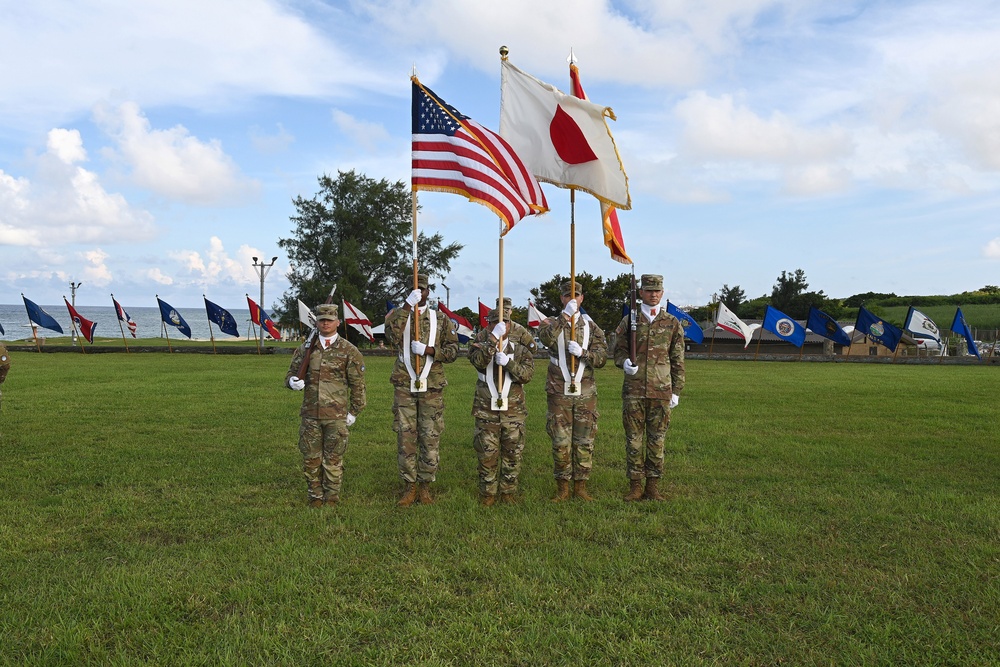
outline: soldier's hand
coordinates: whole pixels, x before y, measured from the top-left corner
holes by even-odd
[[[425,354],[427,348],[426,344],[419,341],[412,341],[410,347],[413,354],[421,355]]]
[[[566,304],[562,312],[569,317],[571,317],[577,313],[578,309],[578,305],[575,299],[570,299]]]
[[[413,308],[417,306],[420,302],[422,297],[422,293],[420,289],[415,289],[406,297],[405,302]]]
[[[639,369],[630,359],[626,359],[623,365],[623,369],[626,375],[632,376],[636,375]]]
[[[495,355],[495,363],[501,367],[505,367],[509,362],[513,355],[509,355],[501,351],[497,351]]]
[[[674,409],[678,405],[679,401],[679,395],[673,393],[669,403],[669,407],[670,409]]]
[[[357,417],[354,415],[350,413],[348,413],[346,417],[346,423],[347,427],[351,427],[356,421]]]
[[[571,340],[567,344],[567,351],[572,355],[576,357],[581,357],[583,352],[582,346],[576,341]]]
[[[289,388],[296,391],[300,391],[304,389],[305,385],[305,382],[296,376],[289,377],[288,384]]]
[[[503,321],[499,321],[493,328],[491,333],[495,338],[499,339],[503,337],[506,333],[507,329],[507,324]]]

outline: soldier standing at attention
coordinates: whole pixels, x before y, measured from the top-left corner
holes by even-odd
[[[398,354],[390,379],[394,387],[394,430],[397,434],[398,469],[406,488],[397,504],[402,507],[408,507],[418,500],[422,504],[434,503],[428,486],[434,481],[439,462],[439,443],[444,424],[443,390],[447,383],[442,364],[454,362],[458,353],[458,338],[445,314],[425,308],[429,292],[427,275],[418,275],[418,287],[409,294],[403,307],[395,309],[385,318],[385,337]],[[419,307],[419,340],[415,335],[412,310]]]
[[[498,492],[502,503],[515,504],[525,438],[525,421],[527,414],[523,385],[530,381],[534,372],[533,354],[536,347],[532,335],[521,325],[510,320],[511,299],[504,297],[503,320],[499,316],[499,309],[492,310],[488,316],[488,327],[480,330],[470,346],[469,359],[478,372],[478,377],[472,410],[475,421],[473,444],[478,456],[478,467],[480,502],[486,506],[494,505]]]
[[[0,385],[4,382],[8,373],[11,363],[9,353],[4,343],[0,340]],[[0,392],[0,407],[2,407],[2,392]]]
[[[615,365],[624,370],[622,397],[623,422],[626,438],[626,469],[631,488],[623,500],[630,502],[642,499],[659,501],[664,499],[658,490],[658,482],[663,473],[664,459],[664,441],[670,423],[671,411],[679,403],[679,393],[685,385],[684,336],[682,324],[659,305],[663,292],[663,276],[643,273],[638,295],[641,300],[640,312],[636,314],[637,327],[635,339],[634,362],[630,357],[630,319],[627,315],[617,327],[614,354]]]
[[[366,405],[365,370],[363,357],[355,346],[338,335],[339,319],[337,305],[324,304],[315,307],[317,334],[315,339],[300,346],[295,352],[286,377],[287,387],[297,391],[304,391],[299,436],[299,448],[303,456],[303,468],[308,487],[309,506],[335,505],[339,501],[343,475],[343,460],[348,444],[348,429]],[[303,378],[298,375],[308,352],[309,358]]]
[[[570,282],[565,282],[562,287],[561,299],[564,309],[561,313],[542,322],[538,330],[539,340],[551,351],[546,381],[547,411],[546,429],[552,441],[555,477],[557,490],[552,502],[567,501],[572,495],[586,501],[593,500],[586,487],[593,465],[593,452],[598,420],[597,397],[594,369],[603,367],[607,359],[606,335],[595,323],[578,313],[584,298],[579,282],[575,285],[576,297],[572,296]]]

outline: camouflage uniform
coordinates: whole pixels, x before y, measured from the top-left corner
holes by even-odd
[[[684,336],[682,324],[663,307],[656,306],[656,314],[651,323],[642,312],[637,313],[636,349],[635,362],[639,369],[634,376],[625,375],[622,389],[623,409],[623,422],[626,438],[627,475],[630,480],[657,479],[663,475],[664,453],[664,442],[670,421],[669,403],[673,394],[679,394],[685,384],[684,351]],[[626,315],[617,327],[614,354],[615,365],[621,368],[629,355],[630,321]],[[644,436],[646,448],[645,457],[642,452]],[[643,275],[644,286],[647,278]]]
[[[308,484],[310,501],[325,500],[334,502],[338,501],[343,477],[343,460],[347,447],[349,433],[346,420],[348,413],[356,417],[366,405],[365,369],[363,357],[355,346],[342,337],[338,336],[325,350],[318,338],[311,355],[304,380],[305,386],[300,416],[299,448],[303,456],[303,471]],[[294,353],[286,378],[286,387],[291,378],[296,376],[306,354],[307,344],[303,344]],[[336,306],[317,306],[317,317],[321,317],[325,309],[332,309],[336,314]]]
[[[561,332],[564,337],[563,346],[570,341],[570,318],[562,313],[542,321],[538,331],[539,340],[551,351],[546,381],[547,409],[546,430],[552,441],[555,480],[589,480],[593,462],[593,452],[599,414],[597,407],[597,391],[593,369],[603,367],[607,359],[607,348],[605,334],[593,321],[589,322],[589,342],[577,363],[586,366],[580,381],[580,396],[566,396],[565,382],[558,356],[558,339]],[[574,340],[582,344],[584,336],[584,317],[577,314]],[[572,356],[567,351],[566,360]]]
[[[498,319],[497,309],[489,313],[489,326],[479,331],[469,348],[469,360],[479,373],[471,414],[475,419],[473,444],[478,456],[479,491],[482,497],[509,496],[516,494],[525,440],[525,422],[527,411],[523,387],[533,376],[535,343],[531,334],[521,324],[507,321],[506,345],[504,351],[513,357],[502,369],[493,362],[498,342],[491,332]],[[494,400],[485,373],[492,373],[494,385],[498,391],[496,383],[501,369],[505,379],[511,378],[511,385],[507,395],[507,411],[493,410]]]
[[[0,385],[4,382],[8,373],[11,363],[9,353],[3,342],[0,342]],[[2,407],[2,392],[0,392],[0,407]]]
[[[395,388],[393,408],[394,418],[393,429],[397,434],[398,469],[401,478],[408,484],[433,482],[438,468],[440,436],[444,426],[444,412],[443,389],[447,384],[442,364],[454,362],[458,354],[458,339],[451,322],[442,312],[420,307],[420,341],[435,349],[432,366],[426,379],[428,387],[427,392],[410,392],[411,379],[403,359],[404,336],[408,321],[412,333],[411,310],[397,307],[385,319],[385,337],[398,354],[390,379]],[[428,341],[431,317],[437,318],[435,341]],[[412,354],[411,359],[419,359],[422,367],[430,358]]]

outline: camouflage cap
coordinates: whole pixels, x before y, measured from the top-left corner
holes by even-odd
[[[428,289],[429,284],[427,275],[418,273],[417,278],[417,282],[418,288],[423,289]]]
[[[498,309],[495,308],[490,310],[487,316],[487,322],[494,323],[499,321]],[[511,314],[511,308],[507,306],[504,310],[504,319],[509,321]]]
[[[641,285],[640,289],[647,290],[652,290],[663,291],[663,279],[662,275],[654,274],[643,274],[641,277]]]
[[[561,296],[572,296],[573,294],[572,285],[570,281],[567,281],[562,284],[561,289]],[[575,284],[575,294],[578,296],[583,294],[582,284],[578,281]]]
[[[324,320],[339,320],[338,311],[338,306],[335,304],[323,304],[316,307],[314,313],[317,321]]]
[[[509,310],[510,309],[512,305],[512,301],[510,297],[504,297],[503,300],[505,309]],[[496,299],[496,304],[499,305],[499,299],[500,298]]]

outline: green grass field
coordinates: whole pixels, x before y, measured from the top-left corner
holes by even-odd
[[[369,406],[352,431],[341,506],[308,510],[296,442],[300,395],[281,388],[289,356],[17,354],[3,391],[0,438],[0,664],[556,665],[993,664],[1000,662],[1000,449],[997,444],[999,374],[997,367],[689,361],[688,382],[668,437],[666,502],[626,504],[618,370],[599,373],[602,418],[591,487],[597,502],[549,504],[553,486],[541,379],[528,386],[532,402],[520,506],[478,506],[470,410],[474,373],[464,357],[452,365],[436,505],[399,510],[388,357],[368,359]]]

